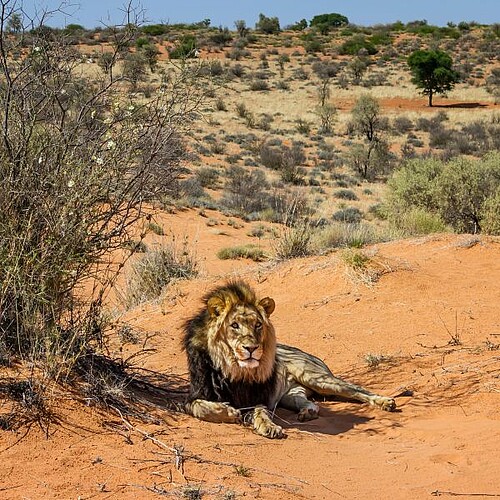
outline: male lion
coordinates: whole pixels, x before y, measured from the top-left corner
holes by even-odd
[[[269,411],[279,405],[297,412],[299,422],[318,418],[319,407],[307,398],[312,395],[330,396],[334,395],[366,402],[392,412],[396,407],[394,399],[374,394],[365,389],[335,377],[321,360],[296,348],[276,343],[275,331],[269,319],[275,307],[274,300],[268,297],[258,300],[249,285],[243,282],[231,282],[213,290],[204,297],[205,307],[185,324],[184,347],[186,351],[190,374],[190,391],[186,407],[187,411],[194,416],[203,420],[220,423],[244,422],[252,426],[256,433],[269,438],[285,438],[284,430],[272,421]]]

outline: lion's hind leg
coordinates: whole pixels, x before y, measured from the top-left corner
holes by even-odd
[[[295,384],[284,394],[279,402],[279,405],[290,410],[298,413],[297,419],[301,422],[312,420],[318,418],[319,410],[319,406],[308,399],[308,390],[301,385]]]
[[[326,396],[337,396],[348,399],[352,399],[378,407],[386,411],[394,411],[396,407],[395,399],[375,394],[362,387],[343,380],[330,373],[325,373],[311,381],[310,388],[319,395]]]
[[[397,408],[394,399],[378,395],[371,392],[364,388],[346,381],[333,375],[330,370],[324,362],[315,356],[308,354],[294,347],[279,345],[278,350],[278,355],[281,361],[286,367],[287,372],[299,384],[322,396],[339,396],[343,398],[352,399],[375,406],[387,411],[393,411]]]

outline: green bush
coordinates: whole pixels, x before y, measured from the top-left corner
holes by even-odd
[[[450,225],[456,232],[480,233],[483,229],[482,225],[486,222],[487,231],[494,233],[500,216],[496,211],[498,192],[500,188],[500,153],[492,152],[477,160],[464,157],[458,157],[446,163],[435,159],[419,159],[410,161],[392,176],[388,183],[389,190],[387,205],[389,217],[399,221],[405,213],[415,209],[421,209],[436,215],[446,224]]]
[[[500,153],[492,153],[479,160],[472,160],[464,157],[455,159],[446,164],[438,181],[436,192],[436,198],[442,218],[459,232],[467,232],[474,233],[481,232],[481,224],[485,202],[490,198],[494,197],[500,187]]]
[[[428,211],[423,208],[414,207],[407,212],[399,213],[397,218],[390,219],[391,224],[399,231],[402,236],[414,236],[425,235],[435,233],[446,232],[448,229],[438,214]]]
[[[344,55],[358,55],[363,52],[369,55],[375,55],[378,51],[374,44],[361,35],[356,35],[351,38],[347,40],[341,45],[340,49],[340,53]]]
[[[485,201],[482,214],[481,225],[483,232],[494,235],[500,235],[500,189],[498,189],[495,195],[491,196]]]
[[[145,34],[152,36],[159,36],[165,34],[168,30],[168,26],[163,24],[156,24],[152,25],[142,26],[141,31]]]
[[[169,53],[170,59],[182,59],[191,58],[195,57],[197,41],[195,36],[191,35],[184,35],[178,42],[175,48],[172,49]]]
[[[328,225],[315,232],[314,237],[314,244],[320,252],[324,252],[334,248],[350,247],[355,248],[360,248],[366,245],[388,240],[388,236],[376,230],[374,226],[364,223],[343,223],[337,222]]]

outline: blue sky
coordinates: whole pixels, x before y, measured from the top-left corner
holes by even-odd
[[[197,22],[209,17],[213,26],[223,25],[233,29],[235,20],[244,19],[249,27],[253,28],[260,12],[268,16],[277,16],[282,27],[304,18],[309,21],[314,15],[325,13],[337,12],[347,16],[352,23],[362,25],[384,24],[400,20],[404,22],[425,18],[429,23],[444,26],[447,22],[474,21],[486,24],[500,22],[500,0],[341,0],[337,1],[317,0],[185,0],[143,0],[139,3],[145,11],[148,24],[159,22]],[[72,16],[54,15],[47,24],[54,26],[62,26],[69,23],[77,23],[89,28],[99,26],[102,19],[107,24],[118,24],[123,16],[120,12],[127,0],[70,0],[71,5],[65,8]],[[45,6],[51,9],[60,4],[60,1],[44,0],[35,3],[39,6]],[[27,8],[34,4],[33,0],[25,0],[23,5]]]

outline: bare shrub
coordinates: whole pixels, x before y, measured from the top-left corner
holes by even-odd
[[[0,142],[0,341],[12,355],[42,366],[57,379],[73,367],[76,359],[90,349],[102,346],[104,327],[102,297],[111,285],[121,264],[111,254],[114,249],[122,249],[137,236],[138,223],[143,217],[142,203],[174,192],[180,171],[179,162],[185,150],[179,134],[193,119],[209,88],[198,75],[196,65],[178,68],[151,98],[135,102],[129,98],[120,98],[116,87],[118,80],[109,73],[105,80],[85,78],[80,57],[55,31],[38,30],[32,31],[30,47],[17,59],[13,54],[23,44],[23,34],[6,36],[3,28],[0,32],[0,120],[2,127]],[[4,27],[16,10],[3,9],[0,14],[0,27]],[[124,24],[134,20],[133,12],[128,10]]]
[[[294,142],[291,147],[285,146],[275,147],[268,142],[262,144],[259,151],[260,159],[261,163],[268,168],[274,169],[279,171],[283,182],[299,185],[304,183],[304,171],[302,167],[306,159],[303,146],[300,143]]]
[[[264,173],[260,170],[247,170],[242,167],[232,165],[227,172],[227,179],[221,201],[223,205],[243,215],[247,215],[253,212],[257,212],[263,209],[267,204],[267,196],[265,191],[268,186]]]

